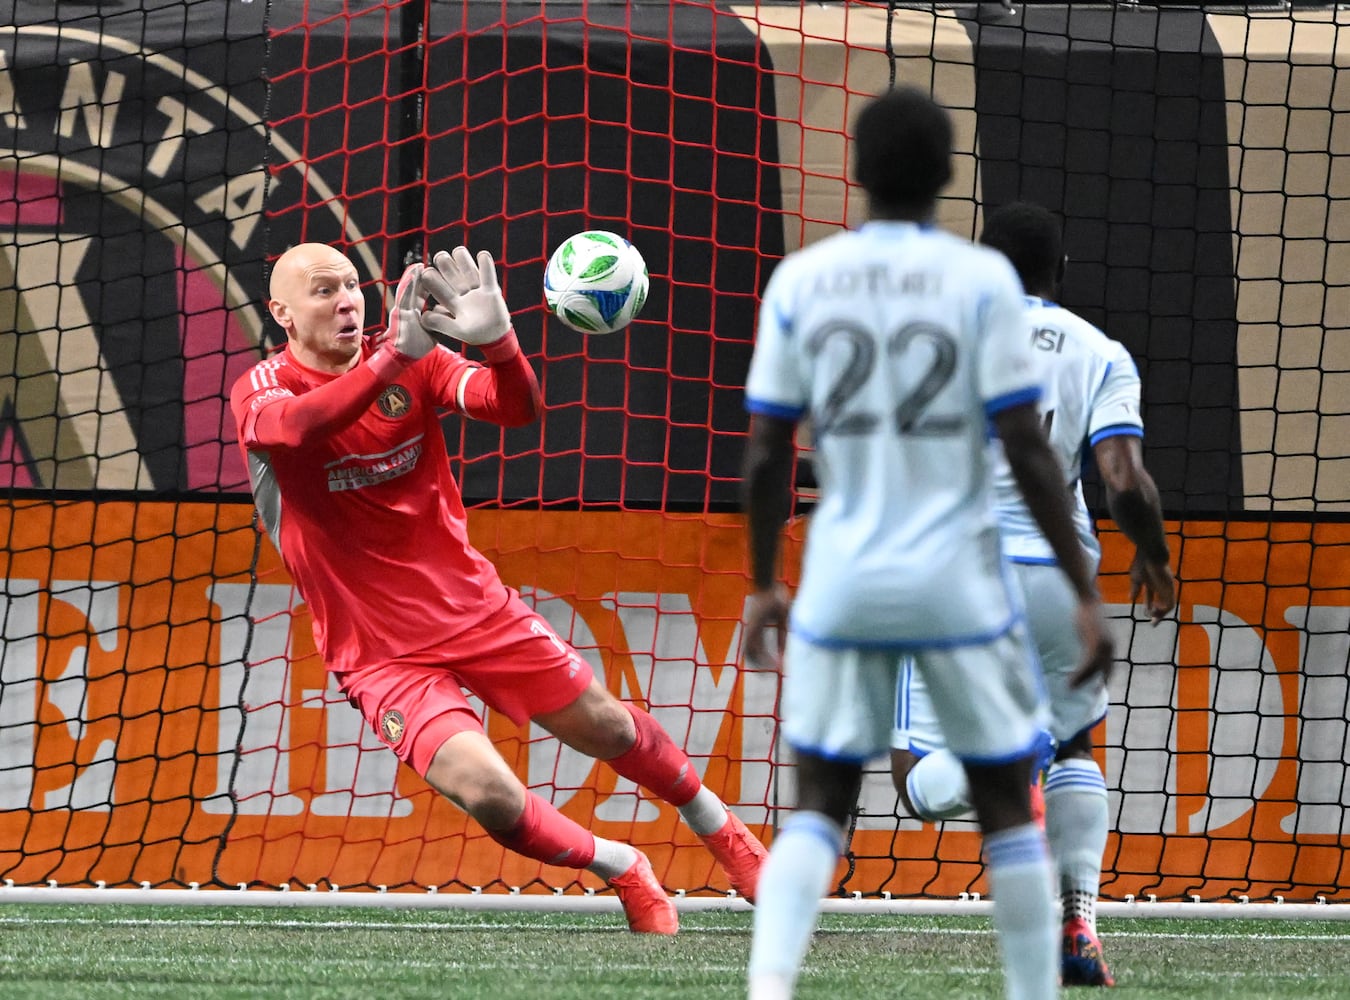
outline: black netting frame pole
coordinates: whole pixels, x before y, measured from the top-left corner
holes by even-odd
[[[398,232],[396,249],[400,270],[425,257],[426,181],[424,166],[426,157],[425,106],[426,70],[426,51],[431,0],[405,0],[399,11],[398,95],[396,101],[397,116],[398,190],[396,209]]]
[[[240,656],[245,666],[245,679],[240,686],[237,704],[239,719],[227,788],[231,807],[219,836],[217,849],[212,860],[211,885],[227,886],[220,874],[220,862],[229,845],[229,838],[239,813],[238,797],[235,789],[241,761],[247,714],[245,693],[247,686],[247,668],[254,638],[253,600],[258,586],[258,564],[262,551],[262,526],[255,509],[253,548],[249,569],[249,593],[245,603],[245,634]],[[270,270],[270,256],[273,250],[269,210],[272,172],[269,167],[273,153],[272,138],[272,101],[273,91],[271,67],[272,44],[270,31],[272,7],[272,0],[265,0],[262,22],[263,53],[262,74],[264,93],[261,114],[264,133],[264,145],[262,153],[263,179],[263,267]],[[260,337],[260,348],[265,349],[264,337]]]

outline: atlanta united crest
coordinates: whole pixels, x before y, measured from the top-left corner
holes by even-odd
[[[381,732],[386,742],[391,746],[397,746],[401,740],[406,730],[406,724],[403,716],[399,711],[391,709],[384,712],[380,724]]]
[[[377,400],[377,405],[380,411],[384,416],[394,419],[402,418],[410,412],[411,406],[411,397],[407,389],[397,384],[392,384],[381,393]]]

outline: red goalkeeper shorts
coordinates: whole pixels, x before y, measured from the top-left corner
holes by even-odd
[[[484,729],[483,720],[471,704],[465,689],[475,695],[490,709],[504,714],[519,726],[535,716],[561,709],[573,702],[590,685],[594,671],[548,624],[513,592],[505,605],[491,617],[447,641],[409,656],[335,675],[341,690],[360,711],[380,739],[420,775],[424,775],[440,745],[458,732]]]

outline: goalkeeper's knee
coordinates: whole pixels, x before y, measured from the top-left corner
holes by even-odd
[[[962,818],[971,812],[968,781],[962,763],[948,750],[939,750],[927,754],[918,760],[911,769],[906,779],[906,789],[909,800],[918,817],[928,822]]]

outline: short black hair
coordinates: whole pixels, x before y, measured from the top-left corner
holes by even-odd
[[[1062,227],[1055,215],[1040,205],[1023,200],[1005,205],[986,215],[980,242],[1003,253],[1011,262],[1028,290],[1053,288],[1059,281],[1063,259]]]
[[[857,116],[854,127],[854,175],[876,205],[881,207],[920,208],[932,204],[951,178],[952,126],[949,115],[926,92],[906,85],[883,92],[870,101]]]

